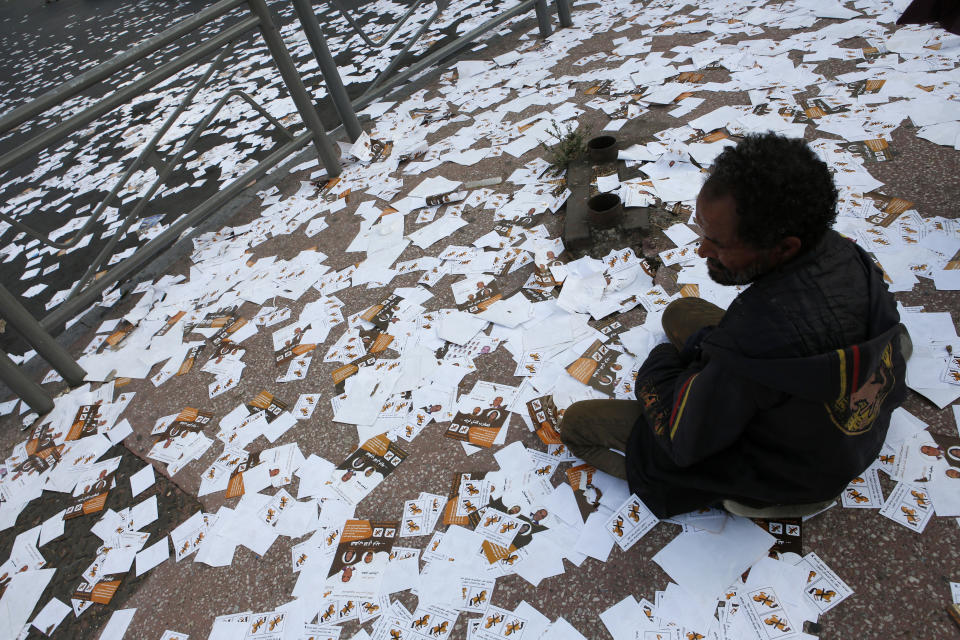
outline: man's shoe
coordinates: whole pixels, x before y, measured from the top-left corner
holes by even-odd
[[[835,504],[836,498],[825,501],[807,504],[791,505],[777,505],[766,507],[752,507],[727,499],[722,503],[725,510],[732,514],[745,517],[766,519],[777,518],[796,518],[815,514]]]

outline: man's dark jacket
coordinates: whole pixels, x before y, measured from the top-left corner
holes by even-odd
[[[904,361],[900,350],[901,330],[895,301],[870,257],[854,243],[831,231],[810,251],[756,281],[733,301],[717,327],[689,343],[682,353],[670,344],[657,345],[639,370],[635,392],[644,409],[626,448],[629,487],[661,518],[714,504],[726,498],[754,506],[810,503],[835,497],[876,459],[887,432],[891,413],[905,398]]]

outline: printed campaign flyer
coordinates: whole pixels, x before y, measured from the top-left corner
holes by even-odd
[[[578,381],[606,394],[612,395],[621,367],[616,361],[622,353],[604,345],[601,341],[596,340],[583,354],[566,368],[567,372]]]
[[[346,520],[328,575],[326,586],[332,591],[331,596],[337,598],[356,598],[366,600],[375,600],[379,593],[383,572],[389,563],[391,550],[398,536],[399,521]]]
[[[407,452],[388,439],[385,433],[366,441],[346,459],[336,467],[331,477],[332,488],[335,493],[351,504],[357,504],[388,476],[408,456]]]

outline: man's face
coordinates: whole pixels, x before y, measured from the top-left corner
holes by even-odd
[[[704,197],[702,190],[697,199],[695,219],[700,228],[701,245],[697,253],[702,257],[706,258],[709,276],[716,282],[723,285],[740,285],[752,282],[773,267],[769,250],[758,250],[742,242],[737,235],[738,218],[733,197],[729,195],[712,198]]]

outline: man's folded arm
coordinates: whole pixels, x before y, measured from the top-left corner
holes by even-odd
[[[757,410],[755,384],[736,375],[717,364],[702,359],[689,363],[671,344],[661,344],[654,348],[638,372],[635,395],[642,404],[647,424],[667,454],[678,466],[687,467],[725,449],[738,439]]]

